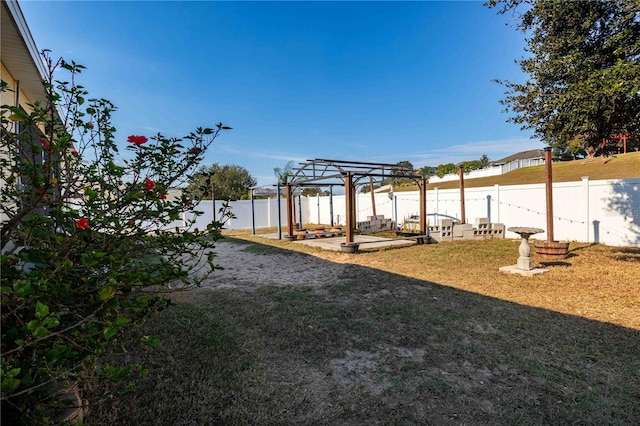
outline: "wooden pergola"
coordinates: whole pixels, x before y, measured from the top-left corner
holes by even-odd
[[[348,161],[323,159],[313,159],[301,164],[292,174],[286,185],[286,200],[288,235],[293,235],[294,230],[293,205],[293,190],[300,187],[337,186],[345,187],[346,207],[346,243],[353,243],[356,223],[356,187],[363,178],[369,178],[369,183],[380,183],[386,179],[400,180],[404,179],[413,181],[418,184],[420,193],[420,233],[426,235],[427,231],[426,208],[426,197],[427,181],[424,176],[416,175],[412,169],[402,167],[394,164]]]

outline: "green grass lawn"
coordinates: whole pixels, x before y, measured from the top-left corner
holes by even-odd
[[[324,251],[286,242],[266,240],[243,233],[228,233],[229,238],[219,245],[241,245],[243,257],[256,256],[265,265],[272,261],[294,273],[295,266],[303,263],[332,278],[320,287],[307,284],[302,277],[297,285],[266,284],[258,272],[254,287],[203,289],[174,296],[174,304],[123,339],[101,358],[101,365],[143,361],[149,374],[130,384],[97,385],[87,394],[92,404],[88,424],[253,424],[257,425],[486,424],[521,425],[525,424],[640,425],[640,249],[574,244],[566,261],[545,265],[551,272],[531,278],[498,273],[497,268],[515,262],[518,242],[509,240],[473,241],[418,246],[352,255]],[[141,343],[142,336],[157,336],[163,343],[154,349]]]

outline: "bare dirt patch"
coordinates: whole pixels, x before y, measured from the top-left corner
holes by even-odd
[[[344,265],[336,264],[331,267],[324,263],[317,262],[315,258],[299,253],[249,242],[231,242],[223,240],[217,244],[216,263],[222,265],[224,269],[218,270],[203,283],[203,287],[209,289],[232,288],[246,290],[254,290],[263,286],[301,286],[317,288],[324,287],[327,282],[335,281],[344,270]]]

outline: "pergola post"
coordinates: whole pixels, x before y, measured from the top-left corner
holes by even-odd
[[[302,230],[302,211],[301,198],[302,194],[298,195],[298,217],[299,215],[298,224],[298,230]]]
[[[333,186],[330,186],[329,189],[330,192],[329,197],[330,217],[330,224],[333,228],[334,224],[334,220],[333,203]]]
[[[460,190],[461,208],[461,219],[462,225],[466,223],[465,201],[464,188],[464,168],[463,164],[460,164],[459,167]]]
[[[293,208],[292,210],[293,205],[292,192],[291,184],[287,182],[286,187],[286,203],[287,223],[288,235],[290,236],[294,235],[293,224],[294,219],[293,216]]]
[[[215,201],[216,203],[215,192],[215,186],[214,182],[211,182],[211,189],[212,209],[212,222],[215,222],[216,220],[216,208]]]
[[[552,194],[553,190],[552,165],[552,154],[551,147],[545,147],[544,150],[545,157],[546,183],[545,187],[546,189],[546,205],[547,227],[547,242],[554,242],[554,234],[553,211],[553,198]]]
[[[353,224],[354,214],[353,216],[354,208],[354,199],[353,194],[354,190],[353,185],[353,176],[352,172],[347,172],[345,179],[345,191],[346,213],[346,243],[350,243],[354,242]]]
[[[253,187],[250,191],[251,210],[252,214],[252,234],[250,235],[254,235],[256,234],[255,217],[255,206],[254,195],[254,191]]]
[[[351,193],[352,199],[352,227],[355,233],[355,231],[358,217],[357,212],[358,207],[356,186],[352,179],[352,189]]]
[[[427,214],[426,206],[427,188],[427,181],[425,177],[422,177],[419,182],[420,198],[420,231],[421,235],[427,235],[427,222],[426,218]]]
[[[276,192],[277,196],[277,203],[278,223],[278,239],[281,240],[282,238],[281,214],[281,189],[280,182],[277,183],[277,188]]]
[[[372,203],[372,211],[374,219],[377,219],[376,206],[375,196],[373,182],[373,177],[369,175],[369,181],[370,191]]]

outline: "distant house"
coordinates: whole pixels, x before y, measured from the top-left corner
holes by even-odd
[[[500,166],[509,163],[513,162],[517,162],[521,163],[520,167],[524,167],[533,166],[537,165],[544,164],[544,150],[538,149],[523,151],[503,158],[498,160],[492,161],[490,162],[491,166]]]
[[[173,187],[167,189],[167,200],[170,201],[176,201],[181,199],[182,197],[183,192],[183,188]]]

